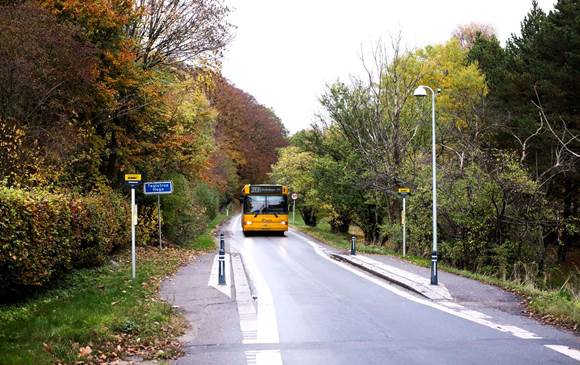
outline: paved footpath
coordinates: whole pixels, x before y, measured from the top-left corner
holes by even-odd
[[[215,253],[202,255],[184,267],[174,276],[162,284],[161,291],[162,298],[179,309],[183,313],[190,324],[190,330],[179,340],[183,343],[186,356],[177,360],[175,364],[246,364],[245,356],[238,351],[222,353],[222,352],[211,351],[227,344],[238,344],[242,342],[242,337],[239,327],[238,309],[236,299],[231,295],[233,283],[228,279],[228,285],[226,290],[217,286],[217,278],[215,266]],[[210,351],[196,351],[200,349],[210,349]]]

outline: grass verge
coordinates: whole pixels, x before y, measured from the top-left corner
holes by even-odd
[[[558,290],[539,290],[531,284],[525,284],[513,281],[505,280],[493,276],[480,274],[465,270],[461,270],[440,262],[439,268],[444,271],[483,282],[489,284],[494,285],[519,295],[523,298],[529,315],[548,323],[562,326],[576,331],[580,330],[580,300],[572,295],[563,287]],[[346,250],[350,249],[350,235],[331,232],[329,224],[323,220],[315,227],[306,226],[301,218],[297,216],[293,227],[333,247]],[[388,255],[395,256],[418,266],[429,267],[430,263],[429,258],[414,256],[404,256],[386,247],[362,244],[360,238],[357,243],[357,252],[372,254]]]
[[[137,276],[134,282],[130,277],[130,252],[124,252],[112,258],[110,263],[98,268],[79,270],[71,273],[61,280],[33,297],[19,303],[0,306],[0,363],[4,365],[25,364],[101,364],[135,356],[145,359],[164,359],[175,358],[181,354],[181,346],[177,339],[187,327],[186,320],[172,307],[158,298],[158,293],[160,282],[188,261],[198,252],[216,248],[211,231],[227,217],[221,213],[210,224],[206,232],[198,237],[189,247],[159,249],[151,247],[137,247]]]
[[[185,323],[170,306],[156,298],[160,282],[190,258],[190,253],[183,250],[170,248],[162,250],[139,247],[138,253],[136,281],[130,279],[130,256],[128,252],[117,256],[107,265],[97,268],[80,270],[72,273],[41,294],[24,302],[0,307],[0,352],[3,364],[103,363],[113,361],[123,357],[136,355],[148,359],[173,357],[180,353],[180,345],[175,339],[185,328]]]
[[[224,212],[220,212],[208,225],[206,232],[200,235],[190,244],[186,246],[186,248],[204,252],[215,250],[216,246],[214,236],[215,230],[218,226],[228,218]]]

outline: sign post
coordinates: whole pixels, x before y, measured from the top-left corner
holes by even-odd
[[[403,257],[407,256],[406,255],[406,199],[408,194],[410,194],[410,188],[399,188],[398,191],[400,195],[401,193],[403,200],[403,207],[401,217],[401,221],[403,229]]]
[[[131,189],[131,261],[131,269],[132,279],[134,280],[136,276],[136,237],[137,211],[137,207],[135,203],[135,190],[141,181],[141,174],[125,174],[125,182],[130,185]]]
[[[144,195],[157,195],[158,209],[158,220],[159,248],[162,249],[162,244],[161,221],[161,215],[160,194],[171,194],[173,191],[173,186],[172,181],[156,181],[152,182],[144,182]]]
[[[294,226],[295,222],[295,204],[298,197],[298,194],[295,192],[291,194],[291,197],[293,201],[293,216],[292,223]]]

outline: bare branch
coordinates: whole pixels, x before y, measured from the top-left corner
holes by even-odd
[[[135,39],[139,46],[138,53],[139,59],[145,68],[150,68],[160,64],[171,64],[190,61],[194,59],[205,59],[210,60],[219,58],[223,49],[231,39],[230,32],[233,26],[226,21],[230,9],[219,0],[138,0],[135,5],[140,15],[134,22],[127,27],[128,35]]]

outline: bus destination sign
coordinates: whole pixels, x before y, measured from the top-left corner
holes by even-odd
[[[250,186],[250,194],[282,194],[282,186],[278,186],[258,185],[252,185],[254,186]]]

